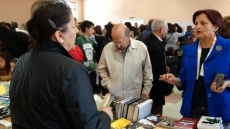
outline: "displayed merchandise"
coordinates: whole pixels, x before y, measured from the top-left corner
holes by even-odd
[[[197,124],[199,120],[200,119],[188,118],[184,117],[182,118],[176,122],[174,123],[174,127],[178,129],[197,129]]]
[[[132,122],[124,118],[121,118],[111,123],[111,129],[122,129],[128,126],[128,125]]]
[[[200,129],[223,129],[222,118],[220,117],[214,117],[206,116],[202,116],[199,121],[197,125],[197,128]]]

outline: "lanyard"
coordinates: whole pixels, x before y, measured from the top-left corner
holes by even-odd
[[[201,68],[200,65],[200,61],[202,50],[200,43],[199,41],[198,47],[197,60],[197,74],[196,79],[197,81],[199,76],[204,76],[203,65],[205,61],[208,57],[212,51],[216,41],[216,35],[213,40],[213,42],[211,47],[202,65],[201,64]],[[200,67],[200,71],[199,72],[199,67]]]

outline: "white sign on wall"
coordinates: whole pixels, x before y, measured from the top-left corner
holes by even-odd
[[[142,24],[144,24],[144,19],[120,19],[120,23],[124,24],[125,22],[129,22],[133,25],[131,26],[134,26],[134,23],[137,22],[138,24],[138,26]]]

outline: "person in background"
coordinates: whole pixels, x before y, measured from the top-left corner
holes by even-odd
[[[10,81],[12,76],[11,75],[10,61],[12,58],[12,57],[11,53],[5,52],[0,52],[0,81]]]
[[[179,44],[181,43],[178,41],[179,36],[180,37],[183,37],[184,35],[184,33],[179,33],[177,32],[178,28],[174,23],[170,28],[169,26],[169,30],[167,35],[166,36],[166,42],[165,49],[166,51],[168,47],[173,47],[175,51],[176,54],[180,48]]]
[[[18,60],[17,58],[14,58],[10,60],[10,64],[11,72],[12,73],[15,66]]]
[[[149,52],[149,54],[151,62],[153,78],[152,84],[153,84],[152,88],[150,92],[150,98],[153,99],[154,102],[152,106],[151,113],[154,114],[162,114],[163,110],[163,106],[165,103],[165,96],[169,95],[170,94],[172,90],[171,86],[168,86],[168,83],[160,81],[158,79],[160,75],[165,73],[167,72],[166,68],[167,66],[165,58],[164,39],[168,31],[168,27],[164,19],[155,19],[152,23],[151,28],[152,32],[144,41],[145,44]]]
[[[27,34],[20,32],[16,32],[3,25],[2,27],[0,24],[0,52],[7,52],[12,54],[13,58],[18,58],[22,55],[27,52],[30,44],[29,41],[29,36]]]
[[[30,51],[20,57],[14,69],[10,86],[9,94],[10,98],[10,108],[12,124],[12,128],[17,129],[74,129],[106,129],[110,128],[111,121],[113,118],[111,107],[104,108],[100,111],[97,110],[96,104],[93,96],[93,92],[87,69],[80,63],[74,60],[68,52],[69,51],[74,48],[76,35],[77,31],[71,9],[65,0],[54,0],[50,1],[44,0],[39,0],[34,3],[31,10],[33,11],[31,17],[26,25],[29,33],[34,42],[33,41]]]
[[[142,41],[143,43],[144,41],[150,34],[151,33],[152,33],[151,27],[152,21],[153,23],[154,19],[150,19],[148,22],[148,25],[145,30],[141,33],[140,34],[138,40]]]
[[[187,26],[187,31],[185,33],[184,38],[187,42],[189,36],[193,35],[192,34],[192,26],[188,25],[190,26]]]
[[[193,22],[195,25],[196,36],[199,40],[192,44],[186,46],[183,51],[182,66],[178,78],[171,74],[170,73],[161,75],[159,80],[165,81],[171,84],[175,85],[180,89],[184,89],[184,91],[181,109],[181,114],[185,117],[198,118],[198,119],[202,116],[222,117],[224,129],[230,129],[230,109],[229,111],[230,103],[229,99],[230,97],[230,81],[228,81],[230,78],[230,55],[229,51],[230,47],[230,40],[224,39],[216,33],[218,29],[222,27],[223,23],[223,19],[221,14],[217,10],[209,9],[195,11],[193,15]],[[217,73],[225,74],[226,80],[222,83],[221,87],[217,87],[214,79]]]
[[[97,84],[97,74],[95,70],[96,70],[96,52],[95,50],[97,49],[96,45],[92,39],[89,37],[93,36],[95,30],[94,29],[94,24],[90,21],[86,20],[82,22],[81,25],[82,34],[76,39],[75,44],[79,46],[81,49],[84,55],[84,59],[83,63],[87,68],[89,72],[93,88],[94,93],[100,93],[100,89]]]
[[[131,22],[125,22],[124,24],[129,28],[130,32],[130,34],[131,38],[135,39],[134,34],[134,33]]]
[[[177,76],[177,70],[178,56],[175,55],[175,51],[174,51],[173,47],[168,47],[167,52],[168,52],[168,56],[167,54],[166,59],[167,65],[170,69],[170,73],[171,73],[175,76]]]
[[[224,38],[230,39],[230,15],[228,16],[226,16],[222,19],[224,20],[223,27],[219,29],[217,33],[223,37]]]
[[[112,30],[112,37],[113,41],[109,43],[104,47],[100,60],[98,64],[97,70],[101,78],[102,78],[101,85],[105,87],[114,95],[115,99],[141,96],[145,99],[149,99],[149,93],[152,86],[152,73],[151,64],[147,48],[142,42],[130,38],[130,31],[126,25],[120,24],[116,24]],[[143,88],[141,87],[143,83]]]
[[[84,59],[84,57],[83,53],[81,49],[78,45],[75,45],[75,47],[69,51],[69,54],[77,61],[81,63],[83,63]]]

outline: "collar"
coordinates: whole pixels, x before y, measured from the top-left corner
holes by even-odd
[[[226,40],[221,37],[222,36],[216,35],[216,42],[214,46],[213,47],[212,53],[210,54],[222,54],[226,52],[227,51],[226,48]],[[195,41],[195,43],[187,45],[190,46],[190,49],[187,53],[188,56],[197,56],[197,54],[194,54],[194,52],[197,53],[197,49],[199,44],[199,40]]]
[[[35,47],[35,49],[39,49],[48,51],[61,54],[62,55],[64,55],[68,57],[72,58],[72,57],[65,48],[58,43],[50,39],[47,39],[43,41],[40,43],[36,45],[39,45]]]
[[[158,36],[154,34],[159,40],[161,42],[163,42],[163,39]]]
[[[137,44],[134,39],[130,38],[129,42],[130,40],[130,42],[129,46],[127,50],[128,51],[133,51],[131,50],[137,48]],[[119,50],[119,49],[115,47],[115,44],[112,40],[113,50],[114,51]]]

